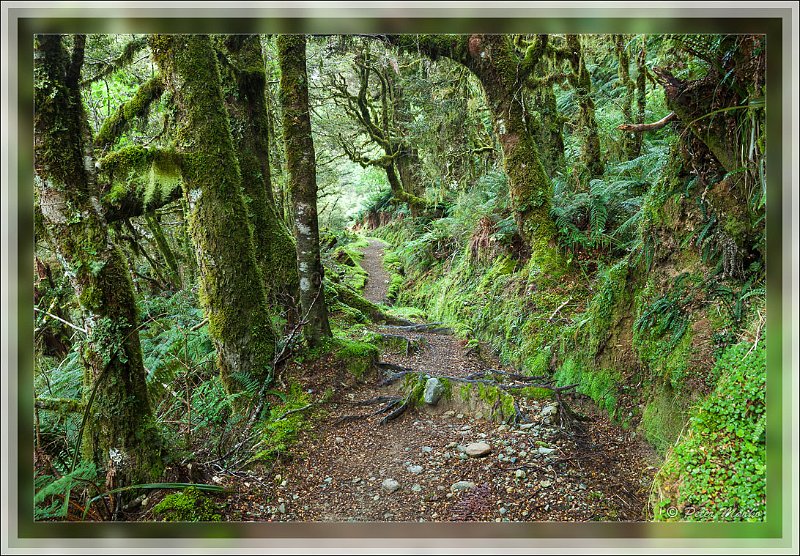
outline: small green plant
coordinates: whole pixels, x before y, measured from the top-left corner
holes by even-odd
[[[221,521],[220,507],[204,493],[195,487],[189,487],[180,492],[174,493],[167,496],[153,508],[153,514],[163,521],[176,522],[206,522]]]
[[[766,351],[763,342],[757,346],[747,343],[736,344],[728,348],[715,365],[721,377],[715,391],[692,411],[685,434],[670,453],[654,484],[654,494],[651,501],[656,520],[719,521],[761,521],[766,517],[766,412],[765,401],[766,379]]]
[[[261,439],[253,448],[256,452],[251,461],[270,462],[287,450],[296,439],[299,432],[308,427],[308,423],[303,413],[303,409],[310,405],[310,398],[308,393],[304,391],[299,383],[291,382],[288,391],[280,395],[283,402],[270,408],[267,418],[257,425],[256,429]]]

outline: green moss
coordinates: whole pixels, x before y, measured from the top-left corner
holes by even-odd
[[[94,140],[95,147],[102,150],[112,145],[131,124],[135,118],[146,118],[150,107],[164,92],[163,81],[157,76],[152,78],[140,86],[132,98],[118,107],[116,111],[104,121]]]
[[[308,406],[311,400],[309,395],[298,382],[291,382],[287,391],[283,393],[271,392],[280,397],[282,403],[270,407],[267,417],[256,426],[260,439],[252,448],[255,453],[250,461],[271,462],[280,455],[288,451],[291,446],[296,440],[299,433],[310,426],[309,420],[303,411],[295,411]]]
[[[379,352],[375,345],[369,343],[350,340],[338,339],[339,346],[335,351],[335,358],[344,363],[346,370],[359,379],[364,378],[367,373],[374,368],[379,356]]]
[[[686,404],[683,397],[667,386],[657,391],[654,397],[646,406],[642,414],[640,428],[648,442],[655,447],[658,452],[663,454],[674,445],[680,434],[686,418]]]
[[[586,367],[579,357],[568,357],[554,375],[558,386],[564,386],[578,383],[577,391],[587,395],[595,401],[597,405],[611,413],[616,409],[619,384],[621,377],[619,372],[613,369],[591,369]]]
[[[220,508],[206,495],[195,487],[190,487],[180,492],[169,495],[153,508],[153,514],[162,521],[177,522],[206,522],[221,521]]]
[[[761,521],[765,519],[766,501],[766,416],[765,400],[766,380],[766,349],[763,341],[757,346],[743,342],[729,347],[715,365],[721,378],[714,392],[692,410],[686,432],[671,452],[656,478],[652,502],[655,519],[659,521]]]

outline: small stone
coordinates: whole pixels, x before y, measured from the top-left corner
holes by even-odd
[[[467,431],[471,429],[471,425],[467,424],[466,424],[461,427],[462,432],[463,431]]]
[[[475,414],[475,418],[480,420],[484,418],[484,416],[483,412],[478,412]]]
[[[581,490],[586,490],[587,488],[587,486],[583,483],[579,483],[578,488]]]
[[[297,494],[293,494],[292,496],[292,500],[296,500],[299,499],[299,495]]]
[[[326,477],[324,480],[324,482],[329,484],[332,483],[333,479],[332,477]]]
[[[422,473],[423,469],[422,466],[416,465],[409,465],[411,466],[407,466],[408,473],[409,472],[413,474],[418,474]]]
[[[352,483],[355,484],[359,483],[361,480],[361,478],[357,477],[356,477],[352,479]]]
[[[380,496],[379,495],[375,495],[373,498],[374,501],[378,501],[380,498]]]
[[[412,491],[415,492],[420,492],[422,489],[421,485],[417,484],[414,484],[411,488]]]
[[[552,448],[543,447],[539,447],[537,452],[543,455],[548,455],[554,452],[556,450]]]
[[[517,469],[515,472],[515,476],[517,479],[521,479],[526,477],[526,473],[525,471],[521,469]]]
[[[278,512],[282,514],[285,514],[286,512],[285,504],[283,503],[281,503],[278,507]]]
[[[532,428],[537,424],[533,423],[526,423],[519,425],[519,427],[522,430],[528,430]]]
[[[501,515],[505,515],[507,512],[508,511],[507,508],[503,507],[502,506],[499,510],[499,512]]]
[[[455,411],[451,410],[449,410],[442,413],[443,417],[453,417],[456,415]]]
[[[459,458],[460,460],[464,460],[468,459],[468,456],[464,453],[463,452],[459,454]]]
[[[491,447],[488,443],[484,442],[476,442],[467,445],[464,450],[467,455],[471,457],[481,457],[487,455],[492,451]]]
[[[548,416],[554,415],[556,414],[558,410],[558,406],[556,405],[547,405],[542,409],[541,414],[543,417]]]
[[[544,488],[547,488],[551,486],[552,485],[552,481],[548,480],[542,480],[544,481],[540,481],[540,486]]]
[[[390,493],[397,491],[400,487],[399,482],[391,478],[386,478],[382,483],[382,488]]]
[[[522,458],[526,457],[528,454],[529,453],[525,450],[521,450],[518,455]]]
[[[444,386],[438,378],[429,378],[426,382],[423,394],[423,401],[429,405],[436,405],[444,393]]]
[[[458,481],[451,486],[451,490],[456,491],[463,491],[472,489],[476,486],[474,482],[468,481]]]
[[[508,430],[509,426],[507,424],[503,423],[497,427],[497,431],[500,432],[502,432]]]
[[[495,522],[501,522],[502,520],[502,518],[498,517],[496,519],[495,517]]]
[[[446,448],[456,448],[458,445],[458,443],[456,442],[451,442],[446,445]]]
[[[465,418],[463,417],[465,416],[461,413],[457,413],[459,414],[456,414],[456,418],[461,419]]]
[[[430,453],[433,451],[432,447],[427,446],[423,446],[420,450],[424,453]]]
[[[288,480],[284,479],[281,483],[280,486],[282,487],[286,487],[288,484]]]
[[[335,444],[340,445],[344,444],[344,438],[339,436],[336,436],[334,440],[335,442]]]
[[[479,433],[478,436],[479,438],[483,439],[487,438],[487,434],[485,433]]]

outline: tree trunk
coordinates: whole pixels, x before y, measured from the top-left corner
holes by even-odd
[[[277,300],[287,311],[294,309],[299,283],[295,260],[296,252],[294,240],[276,210],[272,190],[269,156],[269,116],[265,98],[266,77],[260,42],[258,35],[227,35],[223,41],[231,66],[231,72],[224,73],[223,81],[230,80],[229,87],[238,92],[226,98],[242,178],[243,190],[249,201],[248,210],[252,226],[257,258],[265,278],[268,298]]]
[[[646,60],[646,36],[641,36],[642,44],[637,60],[636,97],[637,112],[636,115],[636,123],[641,125],[645,123],[646,101],[646,82],[647,70],[645,62]],[[643,139],[642,135],[636,135],[635,140],[631,154],[635,157],[640,157]]]
[[[573,72],[570,80],[575,90],[580,110],[579,125],[585,135],[581,151],[581,163],[587,169],[589,179],[600,177],[604,171],[604,162],[602,156],[597,125],[595,115],[595,108],[591,93],[592,89],[591,82],[591,77],[586,67],[578,35],[567,35],[567,47],[569,51],[569,59]]]
[[[304,336],[310,346],[317,345],[323,337],[331,335],[325,301],[323,281],[324,271],[321,261],[317,209],[317,193],[315,157],[308,103],[308,90],[306,66],[306,40],[304,35],[280,35],[277,40],[279,62],[281,67],[280,98],[283,111],[283,128],[286,151],[287,167],[295,212],[295,235],[297,247],[297,260],[300,283],[300,302],[306,323],[303,329]]]
[[[492,117],[494,128],[502,148],[504,169],[509,181],[510,197],[519,234],[530,249],[535,264],[544,272],[558,274],[563,270],[563,263],[557,248],[557,230],[550,216],[552,190],[535,143],[526,126],[521,95],[523,84],[536,60],[535,55],[532,61],[518,58],[510,37],[503,35],[391,35],[386,37],[389,42],[410,52],[421,52],[434,59],[446,57],[464,65],[477,76],[485,92]]]
[[[625,35],[616,35],[615,40],[618,62],[618,66],[619,86],[624,87],[624,95],[622,103],[622,116],[625,123],[632,122],[632,112],[636,85],[632,80],[630,76],[630,59]],[[638,138],[633,132],[623,132],[622,149],[623,158],[627,160],[631,160],[637,157],[641,144]]]
[[[35,42],[35,182],[40,201],[41,211],[54,247],[74,289],[84,315],[88,341],[83,353],[87,366],[85,376],[86,393],[97,388],[83,437],[82,455],[102,469],[114,469],[114,487],[152,481],[161,476],[163,447],[149,403],[138,330],[138,320],[133,289],[121,252],[111,241],[97,196],[90,134],[80,94],[79,83],[85,36],[76,36],[71,58],[62,44],[61,35],[38,35]]]
[[[176,150],[182,154],[182,184],[189,207],[189,231],[195,251],[200,275],[200,298],[209,320],[209,330],[217,350],[217,360],[223,382],[229,392],[241,391],[259,381],[270,380],[276,340],[271,324],[262,274],[256,260],[251,231],[241,192],[241,177],[222,96],[220,75],[211,41],[207,35],[156,35],[151,38],[151,47],[168,91],[172,94],[176,112]]]
[[[562,118],[558,113],[555,94],[551,83],[538,86],[533,92],[533,98],[528,100],[530,105],[527,111],[527,121],[530,135],[537,141],[540,146],[539,152],[547,175],[552,177],[560,169],[564,167],[564,143],[562,131]]]

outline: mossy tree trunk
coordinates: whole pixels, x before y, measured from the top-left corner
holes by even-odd
[[[323,337],[331,335],[325,300],[323,281],[324,271],[321,261],[317,208],[317,193],[315,155],[308,102],[308,89],[306,65],[306,40],[304,35],[280,35],[277,40],[279,62],[281,70],[280,89],[280,99],[283,111],[283,129],[286,151],[287,167],[295,214],[295,235],[297,247],[297,260],[300,283],[300,302],[305,322],[303,333],[309,345],[317,345]]]
[[[646,52],[646,36],[641,36],[642,44],[637,59],[636,96],[636,124],[644,124],[645,120],[646,104],[646,85],[647,81]],[[634,145],[631,153],[633,158],[640,157],[643,139],[643,135],[637,134],[635,137]]]
[[[519,234],[530,250],[535,263],[545,272],[560,272],[563,265],[557,246],[557,231],[550,214],[552,196],[551,183],[546,173],[534,140],[527,129],[522,98],[522,89],[544,53],[547,42],[546,37],[540,37],[529,46],[522,57],[517,55],[512,38],[506,35],[388,35],[386,41],[410,52],[421,52],[435,60],[444,56],[464,65],[477,76],[484,90],[492,117],[494,128],[502,148],[504,169],[509,179],[510,197]]]
[[[35,181],[44,223],[58,257],[71,282],[85,317],[85,329],[89,337],[82,354],[87,366],[85,376],[86,393],[97,388],[83,437],[82,454],[101,469],[114,469],[114,486],[150,482],[159,477],[163,469],[163,447],[149,402],[138,330],[138,320],[132,283],[120,251],[111,241],[98,198],[90,133],[80,93],[79,81],[84,54],[85,36],[75,36],[72,54],[67,53],[60,35],[40,35],[35,38]]]
[[[198,263],[201,290],[200,298],[209,320],[209,330],[217,350],[217,360],[223,382],[229,392],[241,391],[259,381],[270,380],[276,341],[270,318],[262,273],[256,261],[253,239],[241,190],[241,177],[223,98],[216,54],[208,35],[156,35],[150,38],[153,54],[174,104],[176,127],[176,149],[182,156],[182,185],[189,209],[189,230]]]
[[[296,253],[294,239],[277,212],[274,202],[271,179],[269,152],[269,115],[265,98],[266,80],[265,67],[258,35],[227,35],[222,40],[229,64],[223,75],[223,82],[231,93],[226,98],[242,179],[244,194],[249,201],[248,210],[252,226],[257,258],[265,278],[268,297],[277,300],[288,312],[295,308],[299,282],[295,259]]]
[[[555,94],[551,83],[546,83],[535,87],[527,101],[529,105],[527,112],[527,119],[529,132],[538,143],[541,159],[547,175],[552,177],[558,170],[563,168],[565,163],[564,154],[564,142],[562,130],[563,119],[558,112]]]
[[[622,104],[622,117],[624,122],[632,122],[633,112],[634,97],[636,90],[636,85],[630,76],[630,57],[627,44],[628,38],[624,35],[614,35],[614,41],[617,54],[619,86],[624,88]],[[638,140],[641,136],[635,133],[629,132],[623,132],[622,147],[622,154],[624,159],[631,160],[637,157],[640,149],[641,144]]]
[[[595,116],[595,107],[592,95],[591,77],[586,67],[583,52],[578,35],[571,34],[566,36],[567,42],[568,57],[572,70],[569,80],[575,91],[580,111],[579,125],[584,136],[581,151],[581,164],[586,170],[588,179],[600,177],[604,171],[604,163],[600,147],[598,128]]]

